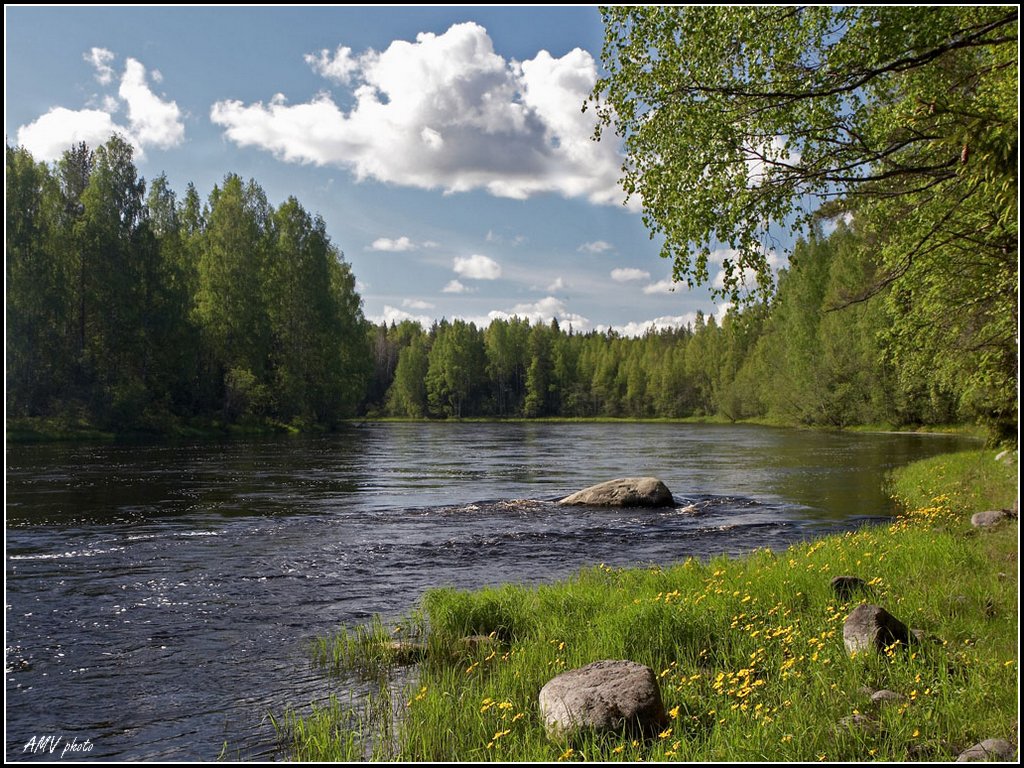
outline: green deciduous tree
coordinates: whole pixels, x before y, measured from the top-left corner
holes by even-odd
[[[430,413],[435,416],[453,416],[457,418],[474,413],[473,406],[480,396],[480,387],[486,380],[486,356],[484,348],[483,334],[471,323],[458,319],[450,323],[443,322],[437,326],[433,334],[434,340],[430,350],[426,384]]]
[[[427,415],[427,398],[426,381],[429,363],[428,358],[429,350],[426,337],[418,325],[414,325],[420,331],[413,335],[406,346],[399,353],[394,379],[388,392],[387,410],[390,415],[404,417],[421,418]]]
[[[199,264],[199,282],[197,309],[205,341],[221,379],[226,386],[232,382],[252,382],[247,388],[246,407],[254,413],[265,413],[270,404],[266,403],[270,339],[270,325],[264,293],[269,242],[267,203],[262,191],[252,181],[246,186],[237,175],[228,175],[220,188],[215,187],[211,195]],[[224,415],[235,416],[229,402],[241,402],[240,398],[229,396],[238,389],[228,387]]]
[[[853,212],[871,236],[877,270],[851,302],[885,291],[889,305],[889,347],[902,377],[939,376],[958,392],[963,407],[1004,425],[1016,423],[1018,48],[1018,13],[1015,7],[980,6],[964,7],[619,7],[603,9],[607,35],[602,58],[609,73],[593,91],[600,117],[626,141],[625,189],[641,197],[648,226],[665,236],[663,255],[673,260],[675,277],[693,284],[709,279],[708,260],[715,248],[728,247],[722,292],[737,296],[746,275],[755,274],[762,293],[770,287],[770,226],[803,227],[822,203]]]

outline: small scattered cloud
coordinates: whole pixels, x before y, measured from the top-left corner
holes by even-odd
[[[649,284],[643,288],[643,293],[649,295],[655,294],[670,293],[674,292],[677,285],[670,277],[656,282]]]
[[[442,288],[442,293],[460,294],[472,292],[473,290],[456,279],[453,279]]]
[[[417,249],[417,246],[411,239],[406,236],[402,236],[395,239],[384,237],[378,238],[371,243],[368,249],[374,251],[393,252],[405,252]]]
[[[593,254],[600,254],[614,249],[610,243],[602,240],[597,241],[587,242],[580,245],[576,251]]]
[[[501,277],[502,269],[499,263],[489,257],[477,253],[467,257],[455,257],[453,263],[453,270],[461,277],[478,280],[495,280]]]
[[[54,107],[34,121],[18,128],[17,142],[30,151],[37,160],[55,161],[73,144],[84,142],[93,147],[103,144],[115,133],[123,136],[133,147],[138,157],[142,157],[146,149],[153,147],[164,149],[179,145],[184,141],[185,131],[181,110],[175,102],[158,96],[149,86],[146,68],[135,58],[127,58],[116,96],[109,94],[90,98],[90,104],[98,104],[100,108],[71,109],[62,106]],[[103,48],[92,48],[83,57],[97,69],[97,80],[103,85],[113,84],[115,54]],[[127,124],[115,122],[113,116],[122,106],[126,108]]]
[[[426,301],[414,299],[403,299],[402,306],[407,309],[422,310],[434,309],[435,305]]]
[[[494,244],[509,244],[513,246],[518,246],[526,242],[526,238],[523,234],[518,234],[510,237],[497,233],[489,229],[485,237],[486,242]]]
[[[636,268],[616,268],[611,271],[610,275],[613,281],[620,283],[633,282],[649,280],[651,276],[649,272]]]
[[[553,293],[564,290],[566,286],[565,282],[562,277],[557,277],[552,283],[547,286],[546,292]]]
[[[93,47],[83,55],[83,59],[92,65],[96,70],[95,78],[100,85],[108,85],[113,81],[114,75],[114,71],[110,64],[115,59],[115,54],[108,49],[97,47]]]

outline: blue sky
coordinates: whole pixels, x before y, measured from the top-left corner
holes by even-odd
[[[6,7],[5,131],[8,142],[25,144],[38,159],[52,160],[73,141],[100,142],[115,128],[136,145],[139,172],[148,179],[164,171],[179,195],[192,180],[203,197],[230,172],[258,180],[275,206],[291,195],[326,220],[329,233],[354,269],[367,316],[373,320],[464,318],[483,324],[510,314],[573,325],[578,331],[613,327],[626,334],[691,321],[697,311],[717,313],[707,290],[671,289],[670,268],[641,222],[636,199],[626,206],[617,183],[621,149],[613,136],[592,143],[593,115],[579,108],[598,74],[603,27],[596,8],[82,8]]]

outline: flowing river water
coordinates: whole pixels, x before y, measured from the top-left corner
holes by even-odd
[[[930,435],[827,433],[742,426],[655,424],[385,424],[362,425],[336,435],[186,443],[8,446],[6,461],[6,759],[53,759],[39,744],[45,736],[90,747],[66,759],[153,760],[273,759],[280,756],[268,716],[346,693],[309,663],[310,638],[365,621],[376,613],[395,618],[412,608],[426,588],[447,585],[469,588],[490,584],[552,580],[592,564],[638,565],[770,548],[884,519],[894,511],[881,486],[886,470],[928,456],[970,446],[964,438]],[[674,493],[677,506],[656,511],[560,508],[551,501],[597,481],[639,474],[660,476]]]

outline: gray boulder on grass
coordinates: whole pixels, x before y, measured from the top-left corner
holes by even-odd
[[[1014,759],[1015,751],[1012,745],[1004,739],[987,739],[966,749],[958,755],[957,762],[981,761],[1010,761]]]
[[[635,662],[622,660],[602,660],[560,674],[544,685],[539,694],[539,706],[548,735],[556,739],[571,737],[580,731],[606,732],[617,733],[625,730],[637,733],[651,733],[662,727],[667,721],[658,683],[654,671],[650,668]]]
[[[901,622],[878,605],[862,604],[852,611],[844,622],[843,631],[844,646],[849,654],[870,650],[880,651],[895,642],[906,644],[911,642],[911,631]]]
[[[662,481],[653,477],[631,477],[617,479],[591,486],[562,499],[558,503],[562,505],[577,505],[623,507],[662,507],[674,505],[674,500],[672,494]]]
[[[840,733],[844,731],[857,730],[871,732],[878,731],[881,727],[879,722],[873,717],[863,714],[855,714],[841,718],[837,723],[836,732]]]
[[[1013,512],[1008,510],[992,510],[974,513],[971,518],[972,527],[979,528],[993,527],[1007,520],[1016,519],[1017,515]]]
[[[905,703],[909,702],[908,697],[900,693],[886,689],[882,689],[871,694],[870,698],[872,703],[880,706],[885,704],[896,703]]]

